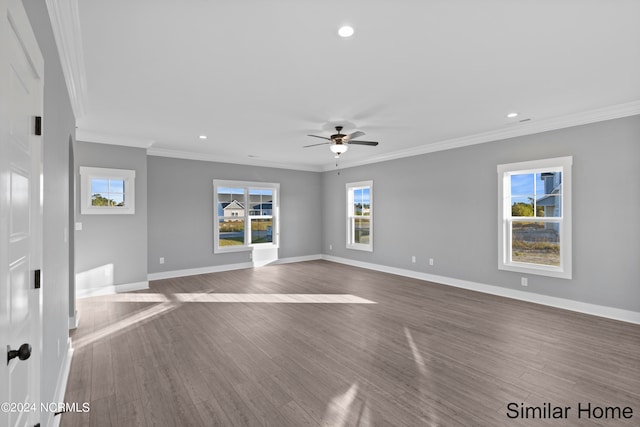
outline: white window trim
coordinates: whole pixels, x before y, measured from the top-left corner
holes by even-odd
[[[280,183],[257,182],[213,179],[213,216],[214,220],[213,224],[214,238],[213,245],[214,253],[227,253],[247,251],[251,251],[255,249],[275,249],[279,248],[279,221],[280,217],[279,213]],[[248,189],[265,189],[274,190],[274,194],[272,202],[272,209],[273,227],[273,243],[260,243],[256,244],[246,243],[243,245],[219,247],[219,220],[217,195],[219,187],[245,188],[245,197],[248,197]],[[250,235],[251,231],[247,221],[245,223],[245,242],[250,242]],[[245,222],[250,217],[249,212],[251,210],[245,208]]]
[[[573,160],[572,156],[554,158],[507,164],[497,166],[498,180],[498,269],[527,274],[532,274],[567,279],[572,279],[572,182],[571,171]],[[511,261],[511,228],[508,221],[511,217],[510,180],[511,175],[541,172],[542,171],[555,172],[562,171],[562,215],[558,218],[535,217],[535,221],[543,222],[560,220],[560,267],[548,266]]]
[[[367,181],[363,181],[350,183],[346,183],[346,248],[350,249],[373,252],[374,226],[374,194],[373,183],[372,179]],[[351,207],[352,203],[351,194],[351,190],[355,188],[361,188],[364,187],[370,187],[370,214],[368,217],[370,221],[370,225],[369,244],[356,243],[352,243],[351,228]]]
[[[135,214],[135,170],[105,168],[93,167],[80,167],[79,171],[81,179],[81,214]],[[92,197],[91,184],[92,179],[105,179],[120,180],[124,181],[124,198],[125,202],[124,206],[115,207],[103,206],[91,206]]]

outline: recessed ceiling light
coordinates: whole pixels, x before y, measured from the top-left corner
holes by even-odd
[[[202,140],[206,140],[207,138],[207,136],[205,135],[201,135],[198,137]]]
[[[354,34],[354,30],[353,27],[349,26],[342,26],[338,31],[338,33],[341,37],[346,38],[350,37]]]
[[[516,112],[510,112],[512,113],[508,113],[507,116],[509,118],[514,118],[518,116],[518,113]]]

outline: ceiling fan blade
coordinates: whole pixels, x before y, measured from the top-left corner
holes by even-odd
[[[330,142],[324,142],[322,143],[314,144],[303,146],[303,148],[311,147],[315,146],[324,145],[328,145],[332,143]]]
[[[376,146],[380,143],[376,142],[370,141],[349,141],[348,144],[351,145],[359,145]]]
[[[346,136],[347,140],[351,140],[365,135],[365,133],[360,131],[356,131]]]
[[[307,135],[307,136],[323,139],[330,141],[331,141],[331,139],[323,136],[313,135]]]

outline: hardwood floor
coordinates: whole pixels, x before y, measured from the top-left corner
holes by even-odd
[[[90,412],[63,414],[62,426],[339,426],[451,426],[640,425],[640,326],[322,261],[313,261],[150,282],[149,291],[79,299],[80,327],[71,334],[75,348],[65,402],[90,402]],[[588,403],[597,417],[596,407],[631,407],[632,418],[586,418]],[[542,419],[547,403],[552,407],[571,407],[564,419]],[[522,407],[541,407],[524,413],[537,418],[522,419]]]

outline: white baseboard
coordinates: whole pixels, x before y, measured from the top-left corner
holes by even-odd
[[[322,259],[329,261],[402,276],[475,291],[535,303],[616,320],[632,323],[640,324],[640,312],[599,305],[523,291],[458,279],[387,266],[359,261],[328,255],[322,255]]]
[[[69,329],[72,330],[77,328],[79,324],[79,314],[77,310],[76,309],[74,315],[69,317]]]
[[[252,262],[246,262],[244,263],[228,264],[224,265],[203,267],[168,271],[155,273],[151,273],[147,276],[149,281],[166,279],[196,275],[227,271],[250,268],[254,267]]]
[[[640,312],[599,305],[523,291],[443,276],[436,275],[371,263],[364,262],[322,254],[277,259],[267,265],[273,265],[309,261],[321,259],[343,264],[402,276],[485,293],[539,304],[631,323],[640,324]],[[148,274],[148,281],[181,277],[257,267],[251,262],[232,264],[170,271]]]
[[[65,394],[69,376],[71,363],[74,351],[71,338],[69,338],[67,342],[67,348],[59,373],[56,386],[53,402],[57,403],[60,402],[64,402]],[[50,427],[57,427],[60,425],[61,417],[60,415],[56,416],[50,412],[43,412],[44,419],[43,420],[43,425]]]
[[[137,282],[124,284],[82,289],[78,288],[76,290],[76,298],[82,298],[94,296],[107,295],[118,293],[127,292],[145,289],[149,289],[149,285],[148,281]]]
[[[168,271],[148,274],[148,279],[149,281],[173,278],[212,273],[259,267],[265,265],[272,265],[299,262],[322,259],[322,255],[318,254],[313,255],[285,258],[275,260],[265,264],[256,265],[255,263],[251,262],[202,267],[197,268]]]

